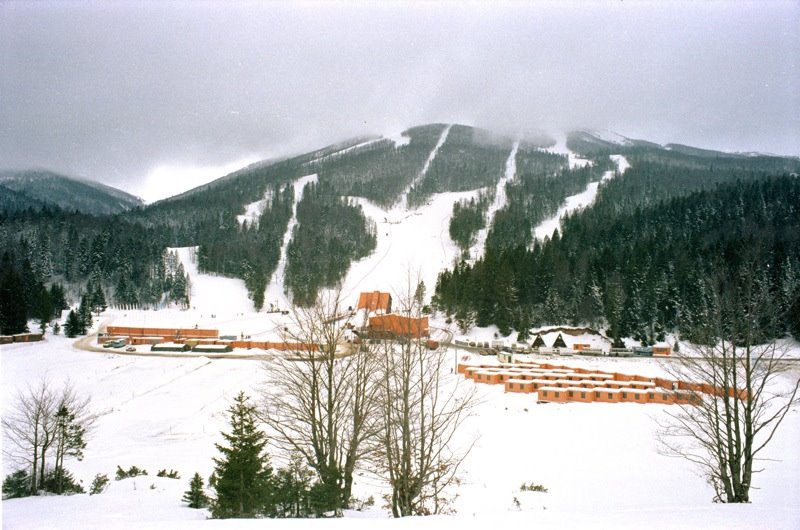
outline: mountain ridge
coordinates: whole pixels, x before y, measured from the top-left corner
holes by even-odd
[[[14,194],[4,193],[0,200],[0,211],[12,211],[29,209],[40,210],[45,207],[51,207],[93,215],[104,215],[121,213],[145,205],[142,199],[117,188],[96,181],[69,176],[42,169],[9,171],[0,171],[0,186]]]

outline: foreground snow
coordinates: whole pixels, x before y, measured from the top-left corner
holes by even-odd
[[[656,423],[670,408],[657,405],[581,403],[538,405],[532,395],[504,394],[501,386],[478,386],[481,402],[461,433],[458,444],[476,443],[463,467],[452,516],[389,521],[379,496],[385,487],[376,476],[358,474],[355,494],[362,499],[374,495],[378,505],[370,511],[348,513],[343,521],[270,521],[270,526],[282,528],[440,528],[476,522],[554,528],[795,528],[800,516],[800,456],[795,445],[800,436],[800,412],[793,409],[765,456],[764,472],[756,476],[751,506],[712,505],[710,490],[687,462],[660,456],[655,443]],[[68,467],[86,487],[98,472],[113,478],[108,491],[102,495],[19,499],[2,502],[3,528],[186,528],[190,527],[239,528],[265,523],[236,521],[205,521],[205,512],[185,508],[180,499],[193,472],[210,475],[220,431],[227,428],[226,407],[240,389],[252,394],[266,380],[258,361],[131,357],[73,350],[71,340],[50,336],[45,343],[4,346],[2,353],[2,396],[5,409],[18,389],[44,376],[57,385],[68,378],[80,392],[91,395],[93,409],[99,414],[83,462],[69,461]],[[590,359],[570,358],[559,363],[654,375],[663,369],[652,359]],[[114,482],[116,465],[145,467],[151,476]],[[522,482],[546,486],[548,493],[519,492]],[[159,469],[177,469],[180,481],[154,477]],[[12,472],[15,464],[3,458],[3,475]],[[453,351],[453,361],[467,353]]]

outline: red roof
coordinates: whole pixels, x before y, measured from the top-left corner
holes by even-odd
[[[370,317],[369,322],[369,327],[374,330],[382,332],[386,332],[401,336],[415,336],[417,337],[429,335],[429,328],[428,317],[416,318],[411,318],[398,315],[384,315],[380,316]]]
[[[387,313],[391,311],[391,295],[388,293],[383,293],[375,290],[374,292],[362,293],[360,295],[357,309],[366,309],[371,312],[381,311]]]

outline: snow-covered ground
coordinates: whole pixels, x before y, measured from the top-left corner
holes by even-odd
[[[272,195],[272,189],[268,188],[265,193],[264,198],[249,204],[245,206],[245,214],[237,215],[237,221],[239,225],[243,225],[246,221],[250,225],[257,225],[259,219],[265,208],[271,199]]]
[[[688,462],[659,455],[656,442],[657,420],[664,418],[669,406],[628,404],[537,404],[532,394],[505,394],[501,386],[480,385],[480,403],[459,434],[458,444],[476,443],[463,466],[452,515],[390,522],[378,494],[384,487],[377,477],[358,473],[355,491],[361,499],[375,494],[379,505],[366,513],[349,512],[341,521],[269,521],[271,528],[438,528],[487,523],[542,528],[796,528],[800,515],[800,455],[795,446],[800,437],[800,410],[792,410],[758,466],[765,470],[756,476],[751,505],[733,506],[711,504],[712,492]],[[210,475],[220,431],[228,428],[226,410],[232,397],[241,390],[252,394],[267,379],[258,361],[131,357],[74,350],[70,339],[49,336],[45,343],[2,346],[2,400],[5,412],[17,390],[46,376],[55,386],[69,379],[79,392],[90,396],[97,418],[83,462],[69,461],[68,468],[87,486],[98,472],[113,479],[107,492],[96,496],[45,497],[11,500],[2,502],[3,528],[241,528],[265,523],[236,521],[205,521],[205,512],[186,508],[180,500],[192,474]],[[570,359],[557,361],[562,364],[649,375],[660,374],[659,361],[651,359]],[[113,476],[117,465],[125,468],[135,465],[148,470],[149,476],[115,482]],[[521,492],[521,483],[540,483],[548,493]],[[159,469],[176,469],[181,480],[154,477]],[[176,310],[166,310],[162,322],[166,325],[181,314]],[[4,456],[2,466],[4,476],[16,467]],[[453,361],[468,353],[453,351]],[[460,376],[448,375],[448,385]]]
[[[584,167],[592,163],[590,162],[592,161],[582,158],[572,151],[567,146],[567,133],[562,133],[557,135],[556,136],[556,144],[553,146],[545,150],[560,154],[564,154],[568,156],[569,166],[572,169],[579,167]]]

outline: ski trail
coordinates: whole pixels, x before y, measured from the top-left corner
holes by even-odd
[[[600,182],[592,182],[588,184],[585,190],[579,193],[566,198],[564,202],[555,215],[539,224],[534,230],[534,238],[542,240],[546,237],[552,237],[555,232],[560,226],[560,220],[566,215],[578,209],[590,206],[595,201],[599,184],[612,179],[615,175],[615,171],[606,171],[602,177]],[[620,175],[631,166],[623,155],[612,155],[611,157],[618,166]]]
[[[408,195],[413,188],[424,178],[431,164],[435,158],[438,152],[445,142],[452,126],[450,123],[443,131],[437,143],[433,149],[420,172],[404,191],[398,208],[400,211],[408,209]]]
[[[268,284],[265,294],[265,305],[272,304],[286,308],[290,307],[291,303],[285,291],[285,274],[287,262],[287,250],[292,237],[293,230],[297,223],[297,206],[302,198],[304,189],[306,185],[313,182],[317,182],[317,174],[312,174],[300,178],[293,183],[294,191],[294,200],[292,216],[287,226],[282,245],[278,264]]]
[[[496,212],[505,207],[507,203],[506,186],[508,182],[513,180],[516,174],[516,157],[520,142],[518,138],[514,143],[510,154],[506,163],[504,176],[497,182],[495,193],[495,197],[493,202],[488,209],[485,215],[485,226],[477,234],[475,243],[469,249],[469,256],[474,259],[478,259],[483,252],[490,227]]]
[[[237,221],[240,226],[244,224],[245,220],[250,226],[257,226],[260,215],[263,213],[264,209],[269,203],[272,197],[273,193],[271,188],[268,188],[265,193],[263,198],[250,204],[245,205],[245,213],[241,215],[237,215]]]
[[[555,145],[544,150],[559,154],[564,154],[568,156],[569,169],[571,169],[584,167],[591,164],[591,161],[580,157],[574,152],[567,147],[567,134],[563,133],[558,135],[557,136],[557,141]]]

